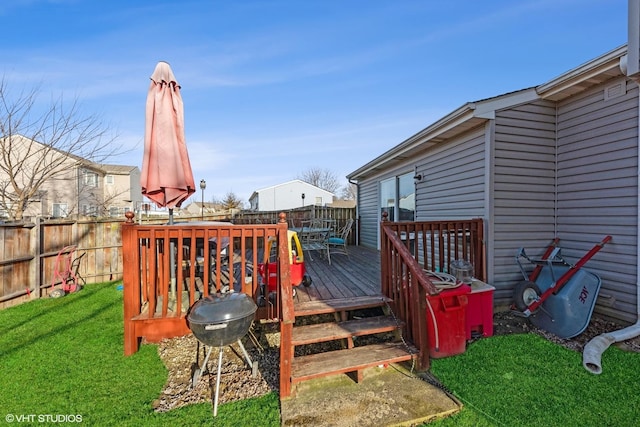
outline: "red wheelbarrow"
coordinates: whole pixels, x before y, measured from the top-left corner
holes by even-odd
[[[517,284],[514,291],[514,305],[521,315],[529,318],[532,324],[564,339],[576,336],[583,332],[589,323],[601,284],[600,277],[582,268],[612,237],[607,235],[601,242],[597,244],[574,265],[570,264],[561,255],[556,238],[540,259],[531,258],[527,256],[524,249],[520,248],[516,256],[516,261],[524,277],[524,281]],[[535,266],[529,275],[522,262],[523,258]]]

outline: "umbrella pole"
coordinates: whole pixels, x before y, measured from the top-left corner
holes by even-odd
[[[175,250],[175,246],[176,246],[174,242],[170,240],[170,297],[170,301],[176,301],[176,267]],[[169,208],[169,225],[174,225],[173,216],[173,208]]]

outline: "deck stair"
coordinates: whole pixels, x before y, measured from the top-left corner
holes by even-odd
[[[291,344],[293,348],[294,356],[291,366],[291,386],[306,380],[347,373],[357,382],[362,379],[362,371],[366,368],[411,360],[417,350],[403,341],[401,334],[402,323],[396,320],[389,308],[389,299],[382,296],[369,296],[344,299],[305,302],[295,305],[296,323],[293,328]]]

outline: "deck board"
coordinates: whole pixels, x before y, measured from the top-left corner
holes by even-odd
[[[313,261],[305,256],[305,269],[312,279],[312,285],[308,287],[298,286],[296,291],[297,295],[294,301],[294,305],[318,301],[380,295],[381,290],[380,285],[380,258],[379,251],[359,246],[348,246],[349,257],[341,254],[336,254],[331,257],[331,264],[325,259],[314,254]]]
[[[306,380],[334,374],[350,372],[387,363],[395,363],[410,360],[417,350],[406,346],[402,343],[382,343],[329,352],[319,353],[296,357],[292,363],[292,382],[297,383]]]

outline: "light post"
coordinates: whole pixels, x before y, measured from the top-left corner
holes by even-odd
[[[204,219],[204,191],[206,188],[206,181],[203,179],[201,179],[200,184],[200,188],[202,191],[202,196],[201,213],[201,217],[203,221]]]
[[[305,193],[302,193],[301,195],[302,203],[302,207],[304,207]]]

